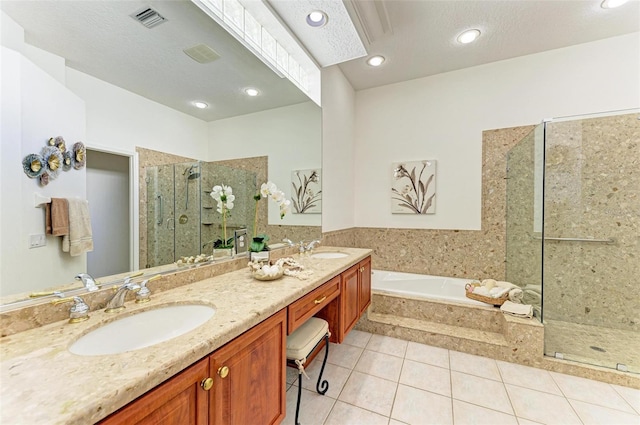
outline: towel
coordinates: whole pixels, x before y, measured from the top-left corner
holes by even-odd
[[[69,235],[64,236],[62,247],[63,252],[68,252],[72,256],[78,256],[86,252],[93,251],[93,243],[88,201],[79,199],[73,199],[68,199],[69,213]]]
[[[519,304],[514,303],[508,300],[501,305],[500,309],[504,314],[508,314],[512,315],[516,317],[527,318],[533,318],[533,309],[531,305]]]
[[[51,234],[55,236],[63,236],[69,234],[69,216],[68,203],[67,199],[61,198],[52,198],[51,203],[45,203],[45,220],[46,234]]]
[[[523,290],[519,288],[514,288],[510,290],[509,291],[509,300],[514,303],[522,304],[524,295]]]

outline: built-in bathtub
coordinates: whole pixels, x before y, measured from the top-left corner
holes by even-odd
[[[467,279],[427,275],[379,270],[373,270],[372,275],[372,290],[376,292],[405,296],[422,298],[441,301],[467,304],[479,306],[488,306],[487,304],[470,299],[465,296],[465,285],[473,280]]]

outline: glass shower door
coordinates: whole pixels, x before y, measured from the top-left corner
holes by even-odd
[[[640,286],[638,282],[640,254],[640,123],[637,113],[633,114],[553,121],[546,124],[545,137],[543,295],[546,355],[632,372],[640,373],[640,319],[639,315]]]

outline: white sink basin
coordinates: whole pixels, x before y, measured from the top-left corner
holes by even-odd
[[[313,253],[309,256],[312,258],[328,259],[332,259],[343,258],[348,256],[348,254],[340,252],[330,252],[324,251],[326,252],[319,252]]]
[[[141,349],[173,338],[186,333],[200,326],[210,319],[215,313],[215,308],[203,305],[172,305],[149,310],[120,319],[102,326],[81,337],[68,348],[70,352],[77,355],[90,356],[114,354]]]

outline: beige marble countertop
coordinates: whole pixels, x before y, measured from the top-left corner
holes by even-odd
[[[293,256],[314,273],[306,281],[287,276],[275,281],[263,282],[251,278],[248,268],[228,273],[153,295],[149,303],[139,305],[128,301],[125,312],[109,315],[101,310],[90,312],[90,320],[77,324],[69,324],[64,320],[2,338],[0,342],[0,424],[90,424],[98,421],[220,347],[370,254],[368,249],[324,247],[316,251],[340,251],[350,255],[335,259],[318,259]],[[165,305],[194,304],[214,305],[216,313],[209,321],[192,331],[167,341],[145,348],[120,354],[100,356],[80,356],[69,353],[67,347],[84,334],[105,323],[132,314]]]

